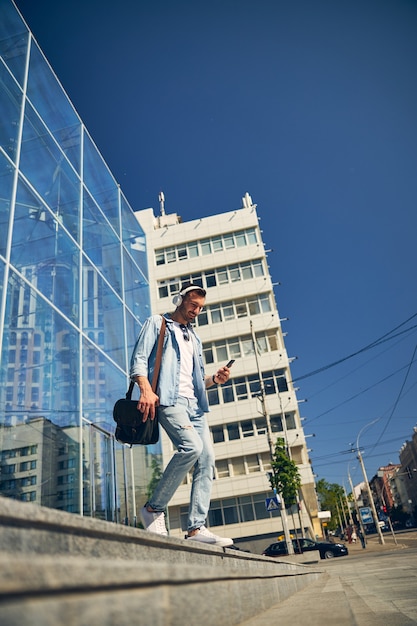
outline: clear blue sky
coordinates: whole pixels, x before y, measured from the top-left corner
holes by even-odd
[[[417,256],[417,3],[413,0],[210,0],[117,0],[17,0],[17,4],[134,210],[158,206],[158,191],[164,190],[167,212],[178,212],[185,221],[238,208],[245,192],[249,192],[258,208],[273,278],[280,315],[291,319],[283,323],[289,355],[298,357],[291,367],[297,383],[306,433],[317,435],[309,440],[315,474],[331,482],[347,483],[348,462],[354,483],[362,479],[354,453],[347,452],[364,427],[360,441],[369,478],[380,465],[399,460],[398,451],[417,423],[417,331],[417,295],[416,278]],[[313,376],[303,376],[357,352],[410,319],[394,333],[398,336]]]

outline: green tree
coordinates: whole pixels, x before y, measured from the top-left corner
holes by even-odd
[[[279,437],[276,442],[272,463],[271,463],[273,471],[269,476],[271,487],[284,497],[285,506],[289,507],[297,502],[297,497],[301,484],[301,477],[297,465],[288,455],[284,439]]]
[[[343,510],[347,518],[349,517],[345,500],[344,491],[343,487],[335,483],[330,483],[321,478],[316,484],[316,489],[319,501],[321,506],[321,510],[329,510],[332,516],[329,525],[329,529],[334,530],[339,524],[339,510],[342,514],[342,524],[343,522]]]

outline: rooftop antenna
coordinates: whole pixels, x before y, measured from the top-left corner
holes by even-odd
[[[160,205],[160,212],[161,216],[164,216],[165,214],[165,210],[164,206],[165,198],[164,193],[161,191],[158,196]]]

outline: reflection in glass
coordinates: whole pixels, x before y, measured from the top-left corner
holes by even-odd
[[[0,129],[0,285],[5,305],[0,311],[0,495],[66,511],[136,525],[135,501],[144,501],[155,461],[160,462],[160,445],[130,449],[114,441],[113,405],[127,390],[129,358],[141,326],[150,309],[144,235],[128,203],[44,57],[31,36],[11,0],[2,1],[0,33],[0,109],[2,114]],[[20,90],[27,83],[27,94]]]

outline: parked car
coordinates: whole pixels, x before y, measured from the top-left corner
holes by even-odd
[[[320,541],[316,541],[306,538],[300,538],[298,539],[292,539],[295,554],[298,554],[315,550],[319,551],[321,559],[327,559],[335,557],[348,555],[348,549],[345,544]],[[288,554],[286,542],[284,541],[280,541],[271,544],[266,548],[262,554],[266,556],[273,557],[284,556]]]

